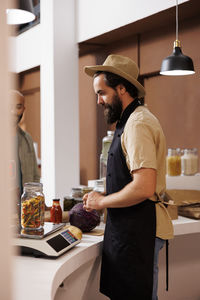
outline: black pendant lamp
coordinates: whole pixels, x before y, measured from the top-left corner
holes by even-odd
[[[162,62],[160,73],[161,75],[176,76],[195,74],[194,67],[193,62],[191,58],[187,56],[182,53],[181,48],[180,42],[178,39],[178,0],[176,0],[176,39],[174,43],[173,53],[169,56],[165,58]]]
[[[28,23],[33,21],[35,18],[34,10],[32,0],[19,0],[19,8],[17,9],[8,9],[6,10],[7,16],[7,24],[12,25],[16,25]]]

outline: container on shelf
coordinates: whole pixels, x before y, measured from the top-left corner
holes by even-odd
[[[95,191],[100,193],[104,193],[105,191],[105,179],[103,178],[101,179],[99,179],[95,181],[94,190]]]
[[[167,175],[172,176],[177,176],[181,175],[181,158],[180,151],[176,149],[173,148],[169,148],[168,150],[168,154],[166,159]]]
[[[91,192],[92,190],[93,192],[93,187],[85,186],[83,186],[82,189],[82,194],[84,195]]]
[[[77,200],[81,201],[83,196],[83,192],[81,187],[76,187],[78,188],[72,188],[71,191],[70,196],[76,200],[77,202]]]
[[[191,149],[185,149],[183,150],[183,154],[181,158],[181,161],[182,175],[193,175],[197,173],[198,171],[198,155],[196,147]]]
[[[63,202],[63,211],[69,211],[75,204],[76,203],[73,197],[69,196],[65,196]]]

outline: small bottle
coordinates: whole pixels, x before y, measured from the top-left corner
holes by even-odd
[[[43,191],[43,186],[41,183],[31,182],[29,183],[25,183],[23,193],[21,197],[21,226],[23,229],[30,230],[43,230],[44,220],[45,203]]]
[[[50,221],[54,223],[55,224],[63,223],[62,222],[62,210],[60,204],[60,199],[53,199],[53,204],[50,211]]]
[[[181,175],[181,156],[179,151],[176,150],[178,149],[169,148],[168,150],[168,154],[166,159],[167,175],[172,176],[177,176]]]
[[[198,171],[198,158],[197,149],[195,148],[191,149],[184,149],[184,153],[182,157],[181,156],[181,160],[182,174],[185,175],[193,175],[197,173]]]

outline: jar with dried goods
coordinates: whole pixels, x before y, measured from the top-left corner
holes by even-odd
[[[45,203],[43,191],[43,186],[41,183],[31,182],[29,183],[25,183],[23,193],[21,197],[21,226],[23,229],[30,230],[43,230],[44,220]]]
[[[177,149],[169,148],[168,150],[168,154],[166,160],[167,171],[167,175],[172,176],[177,176],[181,175],[181,156],[179,152]]]
[[[197,149],[195,148],[191,149],[184,149],[184,153],[182,157],[181,156],[181,160],[182,174],[185,175],[193,175],[197,173],[198,171],[198,158]]]

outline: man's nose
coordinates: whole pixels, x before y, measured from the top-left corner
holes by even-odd
[[[104,105],[104,101],[102,97],[99,95],[98,94],[97,103],[98,104]]]

